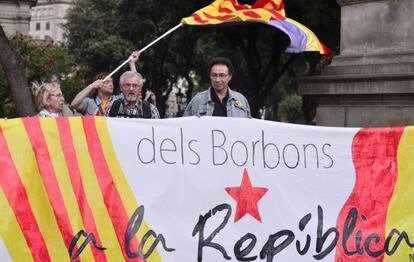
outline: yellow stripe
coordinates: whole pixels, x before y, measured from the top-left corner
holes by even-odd
[[[414,127],[407,127],[404,131],[398,149],[398,178],[388,211],[386,226],[386,237],[393,228],[397,229],[401,232],[403,231],[407,232],[411,242],[414,242],[414,229],[413,225],[414,217],[414,196],[413,192],[414,180]],[[408,247],[405,243],[405,241],[402,241],[397,250],[392,256],[385,256],[384,261],[389,262],[409,261],[409,255],[414,253],[413,249]],[[394,235],[390,247],[393,247],[398,235]]]
[[[306,44],[305,51],[317,51],[321,53],[324,53],[323,47],[321,45],[316,35],[309,29],[305,26],[298,22],[292,19],[288,18],[286,18],[286,21],[291,23],[298,27],[299,28],[305,33],[307,38],[306,40]]]
[[[20,227],[18,223],[14,213],[10,206],[8,201],[2,190],[0,190],[0,213],[2,217],[2,223],[0,223],[0,238],[2,239],[5,246],[6,247],[10,257],[15,261],[34,261],[30,251]],[[5,119],[0,119],[0,128],[3,128],[3,124],[5,123]]]
[[[41,177],[39,171],[33,149],[21,119],[15,119],[11,120],[7,120],[4,124],[4,135],[8,145],[10,153],[23,184],[26,189],[29,202],[32,209],[40,230],[45,240],[46,245],[52,261],[69,261],[69,257],[60,231],[51,206]]]
[[[210,11],[206,11],[206,13],[212,16],[226,16],[228,15],[235,16],[231,18],[224,21],[217,19],[213,18],[209,18],[202,12],[196,12],[202,20],[207,20],[209,23],[201,24],[192,17],[183,18],[182,22],[186,24],[193,25],[211,25],[234,22],[242,22],[247,21],[263,23],[267,24],[268,20],[269,22],[273,16],[271,13],[263,9],[253,9],[251,10],[243,10],[232,13],[227,14],[223,13],[219,13],[218,10]],[[261,17],[259,18],[253,18],[244,14],[247,11],[252,11]]]
[[[65,158],[60,141],[59,131],[54,118],[41,118],[41,126],[46,142],[51,160],[63,199],[72,228],[72,230],[75,234],[84,228],[77,200],[73,190]],[[80,257],[82,259],[86,259],[86,261],[92,261],[94,260],[91,248],[92,245],[89,245],[89,248],[84,249]]]
[[[121,248],[117,239],[117,237],[106,207],[104,201],[89,153],[86,139],[81,118],[75,117],[71,117],[69,121],[75,149],[80,170],[83,184],[88,201],[90,205],[103,247],[107,248],[105,251],[108,261],[123,261],[124,259]]]
[[[132,191],[125,177],[121,167],[117,158],[109,135],[107,126],[105,118],[101,117],[95,117],[95,122],[97,131],[103,150],[106,161],[114,182],[116,188],[119,194],[127,212],[129,219],[138,206],[138,204]],[[137,234],[139,242],[144,235],[149,229],[144,220],[140,229]],[[161,258],[156,248],[149,258],[146,260],[150,262],[155,261],[161,261]],[[152,238],[146,242],[146,247],[150,247],[153,242],[154,238]]]
[[[13,211],[10,207],[7,199],[2,190],[0,190],[0,213],[2,217],[0,227],[0,236],[9,253],[9,255],[13,261],[34,261],[30,250],[26,243],[26,241]]]
[[[236,10],[233,4],[229,1],[216,1],[211,4],[195,12],[202,20],[207,20],[210,22],[203,24],[201,24],[195,20],[192,16],[183,18],[181,22],[185,24],[194,25],[212,25],[224,23],[244,21],[252,21],[257,22],[266,23],[272,19],[273,16],[274,15],[267,10],[273,10],[273,6],[270,4],[265,5],[263,8],[256,8],[252,9],[250,5],[243,5],[249,8],[244,10]],[[214,16],[220,16],[233,15],[234,18],[223,21],[216,19],[212,19],[205,17],[204,13]],[[247,11],[253,11],[261,17],[259,18],[253,18],[246,15],[243,13]],[[226,8],[233,12],[229,13],[219,12],[220,7]],[[285,16],[284,9],[278,12],[280,15]],[[280,4],[277,0],[276,4]]]

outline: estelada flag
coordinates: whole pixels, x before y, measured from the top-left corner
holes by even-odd
[[[0,261],[273,261],[411,261],[414,255],[414,127],[374,128],[335,128],[295,125],[252,119],[197,117],[160,120],[142,119],[138,120],[97,117],[40,118],[0,119]]]
[[[212,26],[236,24],[247,23],[251,22],[256,23],[263,23],[276,28],[287,34],[290,39],[290,45],[287,47],[286,52],[293,53],[298,53],[306,51],[314,51],[324,55],[331,60],[331,52],[316,36],[310,29],[298,22],[285,16],[284,4],[283,0],[259,0],[251,6],[246,4],[240,4],[235,0],[216,0],[211,4],[197,11],[190,16],[182,19],[181,23],[192,26]]]

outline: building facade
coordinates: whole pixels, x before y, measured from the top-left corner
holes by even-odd
[[[29,33],[30,12],[30,8],[35,5],[37,1],[35,0],[16,1],[10,0],[0,0],[0,23],[6,33],[6,34],[10,35],[14,34],[19,33],[26,35]]]
[[[66,22],[65,17],[67,11],[70,7],[73,1],[74,0],[38,0],[36,5],[31,10],[31,14],[30,29],[29,34],[36,40],[53,40],[54,43],[64,42],[64,33],[63,24]]]

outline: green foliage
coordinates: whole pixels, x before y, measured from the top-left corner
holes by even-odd
[[[85,64],[89,64],[88,77],[104,71],[111,71],[127,58],[133,50],[139,50],[179,23],[182,18],[191,14],[203,4],[195,1],[169,0],[147,0],[137,1],[127,0],[105,1],[106,8],[102,8],[102,3],[98,1],[78,0],[72,8],[68,11],[66,28],[67,32],[69,50]],[[165,102],[173,85],[183,78],[187,80],[191,94],[193,86],[193,79],[189,74],[194,71],[198,75],[205,67],[205,58],[202,53],[197,47],[199,35],[198,30],[184,28],[176,31],[142,54],[138,66],[146,81],[144,87],[155,92],[159,109],[162,116],[165,109]],[[118,78],[121,71],[114,78]]]
[[[186,26],[176,31],[143,53],[138,65],[146,80],[146,88],[152,89],[159,98],[171,89],[171,85],[184,77],[189,83],[188,97],[198,91],[208,86],[207,62],[211,57],[219,55],[228,56],[233,62],[236,68],[236,73],[231,83],[231,87],[242,91],[250,101],[253,114],[257,116],[259,109],[264,106],[272,106],[277,112],[277,106],[287,95],[296,93],[295,77],[312,74],[317,74],[327,62],[318,54],[291,55],[283,53],[289,41],[283,32],[261,24],[207,28],[203,27],[194,28]],[[77,0],[67,15],[68,21],[66,25],[69,50],[85,64],[89,65],[88,77],[103,71],[111,71],[127,58],[132,50],[140,49],[165,32],[179,23],[181,19],[188,16],[197,10],[211,3],[213,1],[151,0],[111,0],[101,1]],[[339,50],[339,6],[333,1],[285,0],[287,16],[296,20],[313,30],[331,49]],[[240,3],[253,4],[256,0],[239,0]],[[195,73],[197,80],[194,84],[189,72]],[[157,105],[163,106],[162,100]]]
[[[20,35],[15,35],[9,39],[11,44],[16,50],[20,54],[22,55],[25,61],[27,70],[27,75],[29,82],[48,80],[55,76],[57,76],[62,79],[61,86],[67,101],[71,101],[74,96],[83,86],[82,76],[81,72],[74,71],[75,60],[73,56],[68,54],[67,50],[62,47],[47,45],[35,41],[27,37]],[[17,116],[12,103],[3,70],[0,70],[0,116],[5,117],[13,117]]]
[[[295,94],[291,94],[291,95],[286,96],[284,100],[278,104],[278,117],[280,121],[288,122],[293,123],[303,123],[304,121],[304,117],[302,111],[302,97]]]
[[[133,45],[129,40],[122,38],[117,27],[118,21],[124,17],[118,15],[119,0],[107,1],[94,1],[78,0],[68,11],[66,16],[68,22],[65,24],[68,50],[77,58],[79,63],[88,65],[86,76],[91,78],[98,73],[111,71],[127,58],[133,49]]]

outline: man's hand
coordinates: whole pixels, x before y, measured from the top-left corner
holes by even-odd
[[[146,93],[145,100],[147,100],[151,98],[152,100],[156,100],[156,98],[155,93],[149,90],[147,90]]]
[[[140,54],[138,51],[133,51],[131,55],[129,56],[132,57],[129,61],[129,66],[131,71],[137,72],[136,67],[135,65],[138,60],[139,60]]]
[[[97,80],[86,87],[88,89],[90,89],[90,91],[95,90],[96,90],[102,87],[103,83],[103,80],[101,79],[99,79]]]
[[[140,54],[138,51],[133,51],[131,55],[132,57],[132,59],[130,61],[135,63],[139,60]]]

